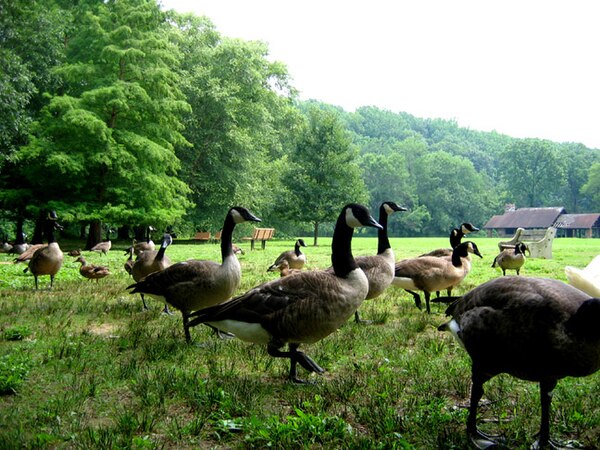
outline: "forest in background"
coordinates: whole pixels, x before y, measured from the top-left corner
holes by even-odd
[[[89,246],[104,237],[103,229],[114,227],[121,238],[142,237],[145,226],[172,227],[182,238],[198,230],[218,231],[228,207],[238,204],[249,208],[283,236],[328,233],[341,205],[351,201],[367,203],[374,212],[383,200],[393,200],[410,209],[389,224],[393,236],[443,235],[465,220],[480,226],[511,202],[518,207],[564,206],[569,213],[600,212],[600,158],[598,150],[576,143],[558,143],[540,139],[518,139],[493,132],[481,132],[459,127],[455,121],[418,118],[406,112],[394,112],[367,105],[352,112],[317,101],[300,101],[284,62],[270,62],[267,44],[223,37],[208,18],[162,10],[157,0],[15,0],[0,3],[0,184],[0,223],[2,238],[11,239],[22,230],[31,235],[35,222],[49,209],[55,209],[73,236],[89,234]]]

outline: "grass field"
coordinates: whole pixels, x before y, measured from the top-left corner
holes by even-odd
[[[323,376],[299,374],[315,382],[302,387],[285,382],[290,363],[267,356],[265,348],[235,340],[218,340],[206,326],[192,329],[193,345],[185,345],[179,312],[172,316],[161,314],[162,305],[150,299],[151,310],[143,312],[140,298],[124,291],[131,280],[123,269],[125,243],[107,255],[86,254],[88,262],[108,264],[114,274],[98,283],[81,279],[75,259],[67,256],[51,292],[48,277],[41,278],[41,291],[33,291],[33,276],[23,273],[24,265],[0,264],[0,448],[81,448],[130,449],[243,448],[247,447],[296,448],[467,448],[465,425],[470,385],[470,358],[450,337],[435,328],[445,320],[443,306],[433,305],[431,316],[416,308],[410,294],[391,288],[380,298],[365,302],[361,308],[362,317],[376,321],[375,325],[359,325],[351,321],[334,334],[316,344],[302,348],[327,371]],[[539,386],[502,375],[488,382],[480,415],[483,429],[504,434],[507,448],[528,448],[539,428]],[[600,437],[600,376],[562,380],[555,391],[552,414],[552,435],[585,448],[597,448]],[[528,260],[521,275],[565,279],[564,265],[585,266],[600,252],[600,241],[588,239],[556,239],[553,260]],[[265,250],[249,251],[249,244],[243,242],[241,293],[277,275],[265,271],[280,252],[293,247],[293,241],[269,241]],[[473,269],[458,291],[459,294],[502,274],[489,266],[497,252],[497,239],[473,237],[484,257],[474,259]],[[397,260],[448,245],[447,238],[393,238]],[[218,244],[174,245],[166,252],[174,262],[191,258],[220,260]],[[330,266],[330,239],[321,238],[319,247],[306,247],[310,269]],[[354,238],[354,255],[373,254],[377,247],[375,238]],[[60,242],[64,251],[82,245]],[[8,255],[0,255],[0,263],[12,260]]]

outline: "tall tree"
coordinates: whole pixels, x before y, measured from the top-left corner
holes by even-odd
[[[292,220],[312,223],[314,232],[314,245],[318,245],[319,224],[334,220],[343,204],[350,202],[367,202],[368,192],[361,176],[361,171],[357,161],[358,149],[352,144],[348,133],[335,113],[315,108],[310,108],[308,115],[306,128],[301,136],[295,149],[289,156],[289,164],[286,179],[287,197],[282,211]]]
[[[591,200],[592,204],[592,208],[597,211],[600,210],[600,163],[596,163],[591,166],[589,172],[587,181],[581,190],[584,195],[588,196]]]
[[[18,151],[18,158],[28,166],[22,173],[38,202],[50,204],[68,214],[70,219],[91,222],[95,237],[89,244],[100,240],[100,220],[114,224],[165,225],[183,216],[188,205],[186,185],[177,178],[179,162],[174,152],[174,146],[184,144],[179,116],[189,108],[177,86],[178,76],[172,68],[178,65],[179,53],[167,38],[165,17],[153,0],[122,0],[95,3],[95,8],[76,11],[75,20],[78,26],[68,40],[67,61],[59,70],[65,85],[65,94],[53,96],[33,131],[30,143]]]

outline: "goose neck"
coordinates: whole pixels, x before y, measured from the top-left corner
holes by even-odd
[[[450,242],[451,246],[453,249],[460,245],[463,237],[464,235],[461,228],[457,228],[453,229],[450,235]]]
[[[382,204],[379,211],[379,223],[383,228],[378,230],[378,254],[384,253],[387,249],[391,248],[387,232],[388,214]]]
[[[351,249],[351,245],[353,233],[353,229],[345,223],[345,216],[340,214],[335,227],[332,242],[332,256],[331,254],[332,266],[337,277],[344,278],[352,271],[359,267],[353,257]]]
[[[233,231],[235,227],[235,223],[233,219],[229,213],[225,219],[222,231],[221,238],[221,252],[222,260],[231,255],[233,255],[232,240]]]

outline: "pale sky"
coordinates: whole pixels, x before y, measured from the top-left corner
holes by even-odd
[[[342,0],[161,0],[165,8],[208,16],[223,36],[267,42],[270,59],[285,63],[301,99],[315,99],[353,111],[358,107],[371,105],[394,112],[406,112],[421,118],[454,119],[460,126],[482,131],[495,131],[515,137],[530,137],[562,142],[578,142],[600,150],[600,3],[594,0],[372,0],[368,1]]]

